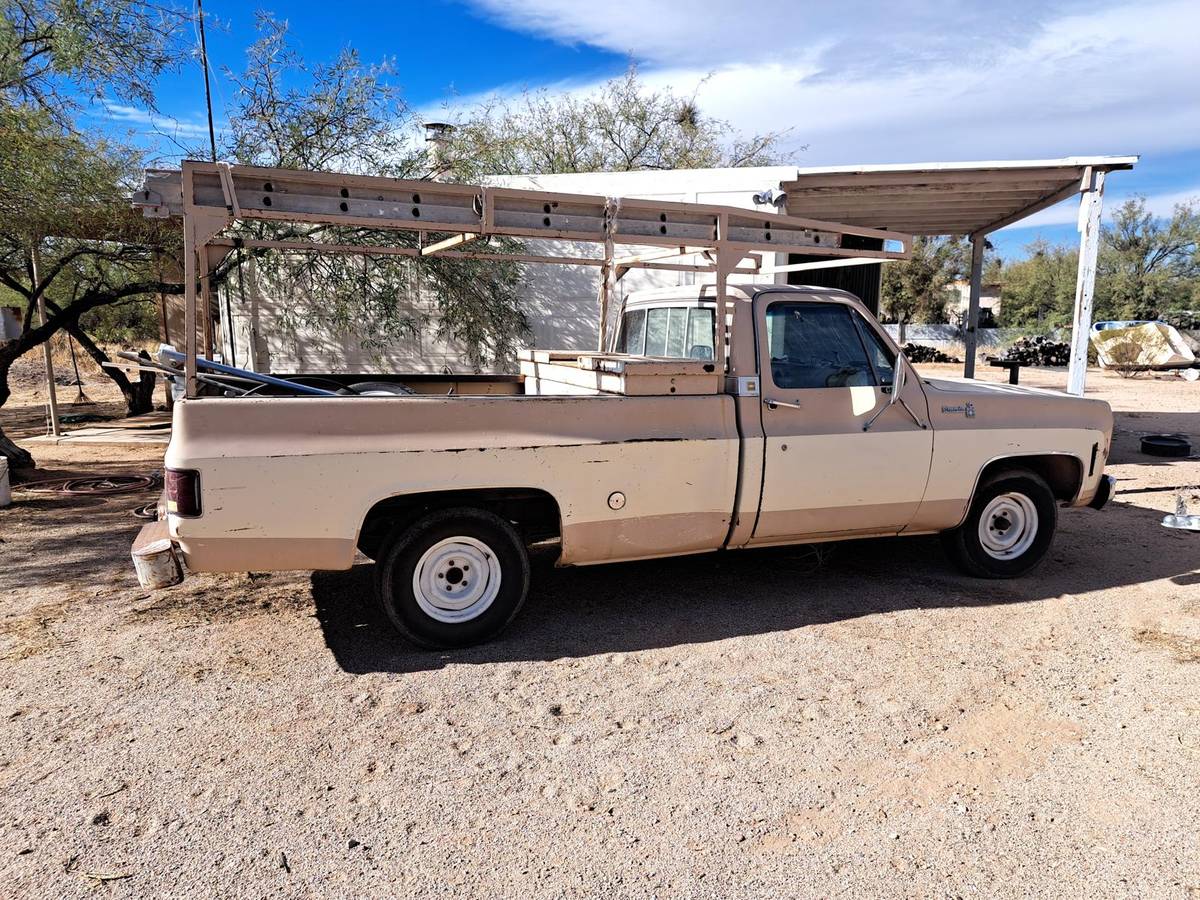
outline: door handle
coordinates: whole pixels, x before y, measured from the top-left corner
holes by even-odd
[[[800,409],[802,408],[801,404],[797,403],[779,400],[771,398],[765,398],[764,402],[768,409],[773,410],[780,406],[796,409]]]

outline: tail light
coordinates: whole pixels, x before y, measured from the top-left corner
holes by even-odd
[[[190,518],[199,517],[202,513],[199,472],[195,470],[185,470],[167,469],[165,473],[165,483],[167,495],[167,513]]]

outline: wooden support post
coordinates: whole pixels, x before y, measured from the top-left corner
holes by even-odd
[[[601,276],[599,290],[599,320],[597,348],[599,352],[607,352],[607,319],[612,296],[615,292],[614,240],[613,236],[616,226],[616,217],[620,201],[610,197],[606,202],[604,221],[604,259],[601,269]]]
[[[970,276],[969,300],[965,338],[964,378],[975,378],[977,347],[977,333],[979,317],[983,261],[986,239],[984,233],[976,233],[971,235],[972,254]]]
[[[203,313],[204,357],[213,360],[214,346],[214,334],[213,325],[210,268],[207,262],[207,247],[201,256],[200,277],[200,291]]]
[[[1082,397],[1085,387],[1088,350],[1092,321],[1093,296],[1100,234],[1105,172],[1092,170],[1090,183],[1083,186],[1078,220],[1081,237],[1071,341],[1071,351],[1068,376],[1068,393]]]
[[[715,360],[718,373],[727,375],[728,351],[726,340],[728,307],[727,298],[728,277],[735,261],[730,259],[730,252],[723,247],[728,237],[729,229],[729,217],[727,213],[720,213],[717,218],[716,229],[716,315],[714,341]]]
[[[196,224],[186,215],[184,221],[184,287],[185,339],[185,397],[191,398],[196,396],[196,383],[197,365],[196,300],[197,252],[194,229]]]
[[[43,344],[44,365],[48,390],[48,401],[51,423],[51,432],[56,437],[62,435],[59,419],[51,343],[48,337]],[[32,286],[35,291],[40,287],[40,241],[35,241],[31,254],[31,268]],[[41,325],[46,325],[47,315],[45,307],[44,293],[39,291],[37,304]]]

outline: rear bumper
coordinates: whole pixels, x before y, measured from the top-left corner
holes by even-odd
[[[1088,504],[1090,508],[1098,510],[1102,509],[1108,502],[1115,491],[1115,478],[1110,475],[1102,475],[1095,494]]]

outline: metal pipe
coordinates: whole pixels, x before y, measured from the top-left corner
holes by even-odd
[[[964,377],[972,380],[975,376],[977,345],[977,333],[982,283],[982,271],[986,237],[982,234],[973,234],[971,238],[972,252],[968,310],[965,339],[964,364]]]
[[[62,435],[58,411],[55,379],[50,340],[48,336],[43,345],[44,366],[47,380],[48,392],[48,401],[51,423],[51,432],[56,437]],[[40,240],[35,240],[31,253],[31,273],[33,290],[38,292],[37,306],[42,327],[48,322],[44,298],[44,291],[40,290]]]

